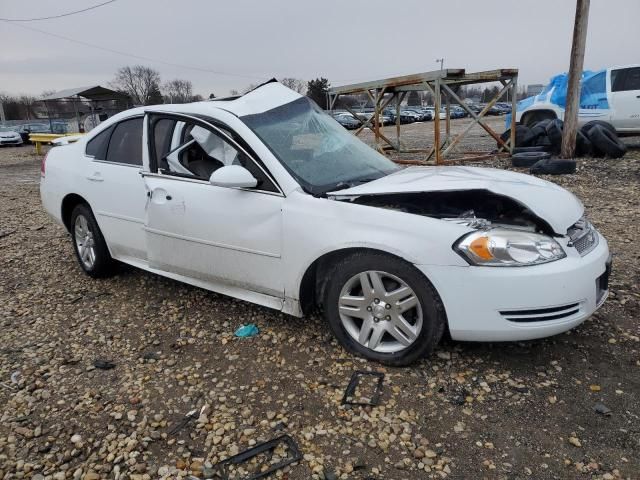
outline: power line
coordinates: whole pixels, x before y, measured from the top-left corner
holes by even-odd
[[[70,16],[92,10],[117,1],[118,0],[108,0],[108,1],[79,10],[69,12],[57,15],[44,17],[35,18],[19,19],[14,19],[0,18],[0,21],[11,22],[27,22],[54,19]]]
[[[250,79],[252,80],[263,79],[270,76],[248,75],[236,74],[219,71],[193,66],[169,62],[162,60],[120,51],[71,38],[61,35],[49,32],[25,25],[15,24],[14,26],[24,29],[33,31],[56,38],[64,40],[81,45],[111,53],[154,63],[164,64],[164,65],[218,75]]]
[[[262,80],[273,77],[273,74],[267,75],[235,74],[194,66],[175,63],[121,51],[79,40],[18,23],[11,23],[13,26],[36,32],[83,46],[144,61],[161,64],[169,66],[191,70],[223,76],[242,78],[253,80]],[[85,11],[118,0],[112,0],[81,11]],[[10,20],[0,18],[0,21],[11,22],[20,22],[28,20]],[[339,80],[334,79],[334,81],[343,83],[358,81],[353,79],[349,80]],[[75,12],[68,13],[60,16],[72,14]],[[48,17],[52,19],[58,17]]]

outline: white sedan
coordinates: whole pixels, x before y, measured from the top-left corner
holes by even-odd
[[[23,140],[21,136],[18,132],[13,129],[6,127],[0,127],[0,145],[7,145],[20,146],[23,144]]]
[[[183,282],[300,316],[319,308],[339,342],[352,352],[390,365],[406,365],[431,352],[447,328],[454,339],[470,341],[505,341],[538,338],[563,332],[586,320],[605,301],[610,262],[607,242],[586,219],[583,205],[567,190],[531,176],[485,168],[457,167],[400,167],[358,140],[308,99],[272,81],[239,98],[131,109],[110,118],[77,142],[52,148],[42,165],[41,196],[45,210],[70,232],[79,263],[88,276],[99,277],[112,273],[115,260]]]

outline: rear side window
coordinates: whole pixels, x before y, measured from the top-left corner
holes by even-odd
[[[142,141],[143,117],[139,117],[120,122],[115,127],[110,139],[106,160],[110,162],[140,166],[142,165]]]
[[[611,74],[612,86],[612,91],[627,91],[640,90],[640,67],[630,68],[617,70],[613,70]]]
[[[110,137],[113,130],[113,126],[108,128],[94,137],[87,143],[86,150],[86,155],[93,157],[99,160],[105,160]]]

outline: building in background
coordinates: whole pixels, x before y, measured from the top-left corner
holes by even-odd
[[[526,92],[526,96],[529,97],[537,95],[541,93],[544,88],[544,84],[528,84]]]

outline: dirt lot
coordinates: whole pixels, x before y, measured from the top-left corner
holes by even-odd
[[[350,356],[338,346],[320,317],[298,319],[126,267],[110,280],[92,280],[79,271],[67,232],[52,223],[39,206],[39,159],[27,147],[0,151],[0,478],[62,479],[211,477],[211,464],[260,442],[287,432],[296,439],[305,458],[278,474],[276,478],[411,479],[436,478],[473,479],[640,478],[640,294],[640,256],[635,243],[640,235],[640,155],[636,149],[621,160],[580,160],[578,174],[551,179],[575,192],[584,202],[593,221],[608,239],[615,258],[610,297],[602,309],[578,329],[547,340],[505,344],[443,343],[434,356],[406,369],[390,369]],[[347,407],[340,405],[343,392],[354,370],[385,371],[384,392],[380,407]],[[258,337],[239,339],[232,334],[239,325],[251,322],[260,326]],[[191,409],[204,408],[204,412],[176,433],[174,428]],[[115,368],[104,370],[93,366],[96,359],[113,361]],[[406,130],[416,139],[423,125],[411,125]],[[495,160],[491,165],[506,167],[507,162]]]

